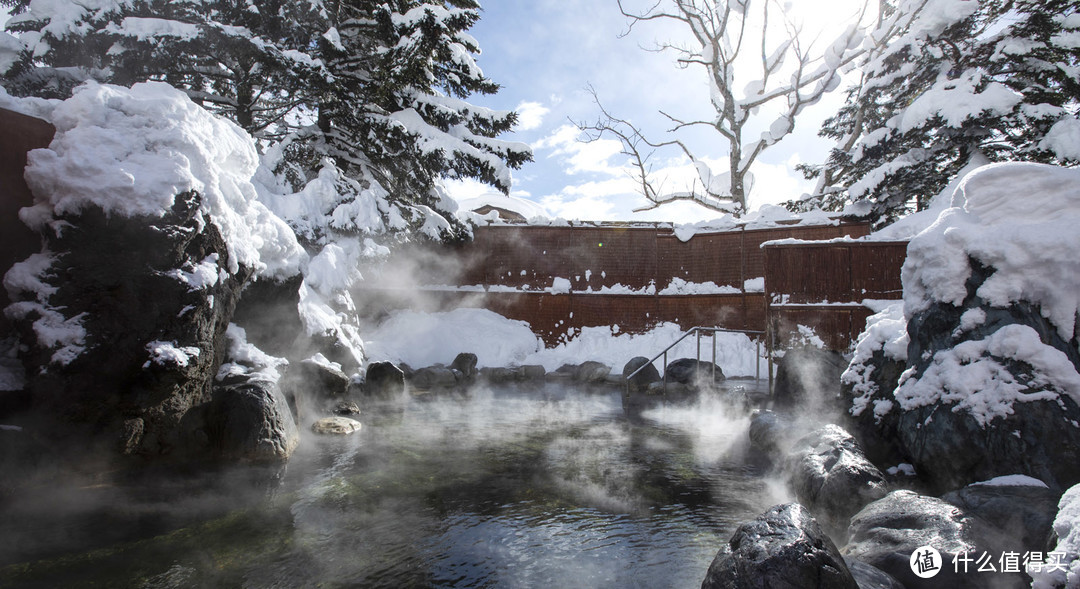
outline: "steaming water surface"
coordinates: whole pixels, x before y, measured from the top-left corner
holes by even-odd
[[[109,526],[117,505],[92,507],[65,516],[68,535],[54,534],[59,546],[69,542],[65,557],[7,566],[12,560],[0,560],[0,585],[40,582],[156,587],[219,586],[266,587],[340,586],[387,587],[698,587],[715,552],[727,541],[736,526],[783,498],[740,457],[749,419],[711,398],[686,406],[662,406],[628,418],[618,392],[569,392],[550,385],[537,389],[478,390],[454,398],[411,399],[403,409],[363,415],[364,429],[346,438],[307,436],[272,495],[254,483],[239,488],[214,484],[147,506],[144,492],[116,490],[109,497],[145,514],[160,510],[160,525],[94,546],[93,540],[72,541],[81,526]],[[175,513],[179,504],[196,507],[194,516]],[[119,514],[114,525],[131,526],[131,515]]]

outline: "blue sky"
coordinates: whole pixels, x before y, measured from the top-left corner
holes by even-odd
[[[581,144],[569,121],[594,121],[599,111],[586,89],[591,84],[608,110],[658,134],[666,128],[657,110],[687,116],[711,113],[703,69],[679,70],[670,54],[644,51],[659,41],[677,41],[684,33],[676,24],[640,23],[626,37],[627,25],[614,0],[486,0],[480,22],[470,31],[483,49],[478,61],[486,75],[503,86],[499,95],[471,98],[473,102],[494,108],[518,110],[522,118],[518,130],[503,137],[532,145],[536,160],[515,173],[514,194],[539,203],[552,214],[569,219],[699,221],[720,215],[689,203],[674,203],[646,213],[631,213],[633,209],[647,204],[626,174],[618,143],[612,140]],[[834,112],[842,100],[840,91],[803,112],[793,135],[763,153],[754,169],[756,183],[749,202],[750,209],[798,196],[813,188],[793,167],[801,161],[819,163],[832,143],[815,136],[822,120]],[[693,138],[698,156],[719,159],[727,154],[719,135],[702,135]],[[801,0],[801,5],[818,11],[809,15],[836,20],[847,0]],[[657,167],[671,167],[676,175],[688,169],[675,152],[659,152]],[[451,186],[456,198],[465,198],[492,191],[476,182]]]

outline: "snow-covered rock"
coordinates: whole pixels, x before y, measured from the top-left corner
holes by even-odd
[[[1059,500],[1057,514],[1053,522],[1053,528],[1058,541],[1052,552],[1056,561],[1064,564],[1061,566],[1042,566],[1036,571],[1031,572],[1033,589],[1073,589],[1080,588],[1080,484],[1067,490]]]
[[[213,453],[213,427],[205,420],[231,339],[227,332],[241,290],[252,278],[277,279],[297,274],[308,261],[292,230],[260,202],[252,179],[260,160],[253,141],[245,132],[194,104],[185,94],[164,84],[146,83],[129,88],[86,83],[68,101],[34,102],[30,105],[58,130],[49,148],[29,152],[26,178],[34,193],[35,205],[21,211],[20,218],[43,237],[44,249],[8,271],[3,282],[13,303],[5,309],[28,349],[21,355],[35,406],[72,425],[92,425],[100,442],[122,453],[179,457]],[[274,386],[277,365],[256,369],[241,359],[226,365],[225,376],[255,378]],[[287,441],[277,445],[282,458],[292,449]]]
[[[904,300],[902,317],[896,305],[871,319],[844,378],[861,437],[892,441],[922,475],[946,489],[1013,473],[1035,477],[1058,489],[1080,482],[1080,352],[1076,331],[1080,301],[1080,234],[1075,229],[1080,220],[1080,171],[1037,164],[989,164],[965,176],[950,204],[930,226],[911,240],[903,270]],[[904,366],[904,373],[893,381],[898,365]]]

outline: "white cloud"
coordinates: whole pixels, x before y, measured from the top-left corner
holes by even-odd
[[[516,130],[521,131],[525,131],[539,128],[542,124],[545,115],[550,112],[550,109],[535,101],[523,101],[514,109],[518,115],[518,123]]]

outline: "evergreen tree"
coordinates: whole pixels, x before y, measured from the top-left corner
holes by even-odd
[[[419,232],[432,238],[453,239],[466,232],[450,211],[456,206],[441,189],[441,178],[471,177],[509,191],[511,171],[532,157],[528,146],[495,139],[514,125],[516,114],[477,107],[464,100],[473,93],[494,94],[499,86],[482,75],[473,58],[480,48],[466,31],[479,19],[479,6],[474,0],[392,0],[119,0],[37,4],[24,0],[1,0],[13,9],[8,29],[18,35],[20,54],[14,59],[2,55],[11,43],[0,43],[0,64],[13,62],[2,83],[11,94],[65,99],[85,79],[124,85],[150,80],[164,81],[187,92],[197,103],[234,121],[261,140],[294,202],[282,194],[278,203],[298,213],[285,216],[303,238],[313,244],[327,242],[334,233]]]
[[[431,237],[460,238],[464,229],[447,210],[451,206],[438,181],[442,177],[479,179],[507,193],[510,187],[510,171],[532,158],[529,146],[495,139],[517,122],[515,113],[477,107],[464,100],[473,93],[492,94],[499,86],[484,76],[472,57],[480,48],[466,31],[479,19],[478,5],[470,0],[446,2],[340,0],[329,11],[333,34],[324,36],[318,50],[329,76],[312,105],[317,112],[316,123],[298,131],[289,141],[277,169],[297,188],[319,176],[333,178],[342,198],[328,214],[336,230],[363,229],[368,214],[354,202],[369,193],[391,202],[379,205],[384,222],[390,230],[413,229]]]
[[[811,198],[789,204],[795,210],[817,206],[836,211],[851,203],[865,202],[876,225],[886,224],[911,211],[923,209],[974,156],[994,161],[1020,160],[1070,164],[1080,161],[1080,122],[1076,119],[1080,101],[1080,42],[1080,16],[1075,0],[905,0],[887,9],[913,16],[901,35],[865,64],[860,84],[849,91],[845,106],[824,124],[820,134],[839,141],[823,167],[803,167],[808,177],[819,177],[818,189]]]
[[[257,137],[279,136],[286,116],[305,101],[304,87],[321,73],[318,62],[308,54],[322,18],[318,4],[285,0],[128,0],[104,3],[71,3],[62,10],[37,10],[27,1],[15,0],[9,29],[18,33],[27,46],[20,61],[7,75],[5,85],[12,94],[65,98],[77,84],[89,79],[122,85],[151,80],[164,81],[185,91],[193,100],[230,119]]]

